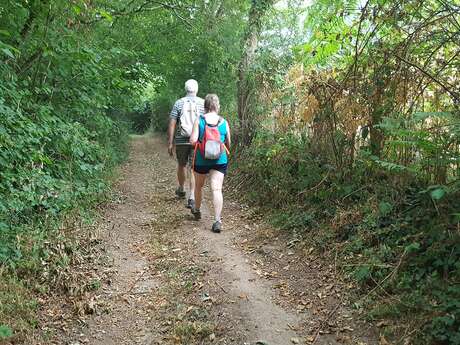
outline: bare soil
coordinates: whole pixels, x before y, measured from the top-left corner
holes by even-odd
[[[333,263],[314,256],[313,252],[298,245],[299,240],[288,235],[281,236],[276,230],[267,225],[247,206],[239,204],[236,200],[225,200],[223,217],[224,231],[217,235],[209,231],[212,223],[210,198],[206,199],[201,222],[194,221],[183,200],[175,199],[175,161],[168,156],[165,143],[161,137],[143,136],[132,139],[130,160],[121,168],[119,181],[116,185],[118,198],[106,206],[95,229],[98,245],[104,258],[85,270],[98,277],[96,290],[71,303],[60,298],[52,299],[43,304],[40,326],[41,335],[29,340],[28,344],[93,344],[97,345],[120,344],[255,344],[264,345],[313,344],[379,344],[374,327],[359,319],[349,308],[350,287],[340,279]]]

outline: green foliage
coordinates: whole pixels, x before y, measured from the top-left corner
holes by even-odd
[[[104,175],[108,169],[121,159],[126,141],[126,131],[122,126],[105,115],[106,110],[118,96],[118,88],[112,94],[108,91],[107,83],[111,84],[119,78],[120,70],[111,70],[112,77],[105,76],[109,60],[119,56],[113,49],[96,52],[90,41],[84,46],[79,40],[76,32],[64,28],[68,35],[67,40],[54,40],[54,36],[62,27],[57,18],[55,25],[50,24],[46,33],[51,37],[43,37],[43,33],[37,28],[31,28],[26,39],[21,42],[21,60],[6,61],[1,70],[2,89],[0,95],[0,111],[2,115],[0,126],[0,177],[0,217],[3,230],[0,236],[0,263],[13,265],[18,260],[24,260],[24,254],[20,247],[21,238],[30,225],[40,220],[58,217],[79,205],[80,201],[84,199],[88,202],[96,199],[107,188]],[[45,44],[47,51],[39,50],[31,54],[40,56],[37,61],[25,70],[24,63],[31,63],[29,55],[40,44]],[[39,20],[41,15],[40,8],[28,9],[29,19]],[[27,9],[19,5],[8,9],[3,16]],[[9,44],[14,44],[19,37],[13,32]],[[62,4],[56,3],[56,7],[48,10],[59,10]]]
[[[219,95],[221,106],[221,113],[228,118],[236,119],[236,96],[237,66],[241,52],[240,44],[244,31],[245,12],[249,5],[245,2],[232,0],[211,2],[203,1],[195,2],[195,11],[192,26],[179,26],[177,21],[163,18],[156,23],[158,32],[165,32],[161,37],[156,36],[147,38],[147,42],[154,39],[157,44],[149,47],[150,58],[158,63],[153,67],[155,72],[161,77],[157,91],[151,100],[152,127],[156,130],[165,130],[169,115],[175,100],[185,95],[184,84],[187,79],[194,78],[199,82],[199,90],[198,95],[204,98],[207,93],[215,93]],[[170,30],[171,25],[175,25],[174,31]]]
[[[0,325],[0,339],[6,339],[12,336],[12,329],[5,325]]]
[[[169,114],[175,101],[174,95],[160,94],[154,100],[151,111],[152,115],[151,125],[154,131],[166,132],[168,124],[169,118]]]
[[[460,236],[458,232],[460,203],[458,91],[453,82],[457,68],[458,41],[448,38],[459,32],[448,18],[458,18],[458,7],[440,2],[409,1],[403,4],[387,1],[360,3],[352,1],[317,0],[308,9],[303,43],[292,40],[294,59],[288,54],[280,54],[285,60],[274,62],[272,58],[283,45],[272,40],[264,43],[269,49],[261,49],[252,77],[255,99],[251,105],[251,116],[257,117],[259,126],[250,147],[241,148],[234,184],[241,188],[248,187],[248,198],[266,210],[274,209],[271,219],[281,229],[303,234],[307,244],[327,253],[333,250],[342,258],[344,272],[359,284],[364,294],[370,317],[394,319],[394,324],[384,331],[395,334],[395,343],[449,344],[458,343],[459,326],[458,303],[460,299]]]

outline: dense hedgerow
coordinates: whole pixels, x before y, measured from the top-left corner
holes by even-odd
[[[168,125],[169,117],[170,112],[174,104],[175,100],[174,96],[167,93],[165,94],[161,94],[157,96],[152,104],[151,109],[151,121],[152,129],[155,131],[166,133]],[[183,96],[182,94],[178,94],[177,99]]]
[[[45,279],[47,273],[42,270],[50,268],[54,271],[57,266],[66,267],[69,262],[68,256],[79,251],[68,247],[74,239],[62,233],[62,226],[71,226],[67,220],[77,218],[103,199],[108,191],[110,174],[113,167],[125,157],[128,138],[127,128],[123,123],[113,120],[102,113],[96,113],[84,124],[71,118],[60,117],[53,107],[36,105],[35,112],[25,113],[25,109],[15,108],[7,105],[4,98],[0,97],[0,112],[2,116],[0,123],[0,274],[2,282],[0,286],[0,339],[11,334],[23,335],[32,327],[36,326],[35,315],[38,306],[33,296],[42,290],[59,289],[57,285],[48,286],[47,279],[53,281],[53,277],[49,276]],[[58,255],[53,254],[53,247],[63,245],[65,252]]]
[[[0,263],[13,265],[17,260],[24,259],[24,253],[21,248],[21,239],[28,234],[23,232],[34,222],[53,217],[58,217],[75,208],[84,200],[85,204],[97,199],[107,188],[106,178],[107,170],[119,160],[123,152],[125,129],[104,115],[95,115],[92,132],[76,121],[66,121],[55,115],[51,109],[44,107],[34,116],[26,116],[20,111],[12,109],[3,103],[0,103],[0,112],[4,115],[0,124],[1,167],[0,174],[0,257]]]

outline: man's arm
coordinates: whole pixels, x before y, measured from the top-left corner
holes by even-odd
[[[168,129],[168,152],[170,156],[174,156],[173,155],[174,137],[177,120],[173,118],[170,118]]]
[[[170,156],[173,156],[174,138],[178,119],[180,116],[179,101],[176,101],[174,105],[170,114],[170,119],[168,127],[168,152]]]

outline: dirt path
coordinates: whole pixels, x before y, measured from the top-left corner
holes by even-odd
[[[212,223],[206,199],[201,222],[195,222],[181,200],[174,199],[175,177],[175,163],[166,153],[166,146],[161,138],[146,136],[133,138],[129,161],[123,166],[118,187],[120,198],[106,209],[98,228],[110,259],[109,265],[94,269],[107,273],[100,289],[88,299],[85,309],[88,314],[49,343],[77,345],[82,344],[106,345],[111,344],[243,344],[276,345],[299,344],[374,344],[365,332],[356,337],[341,336],[342,329],[333,334],[323,328],[320,314],[305,307],[297,308],[305,299],[305,292],[299,293],[300,298],[289,298],[297,292],[286,287],[291,278],[277,274],[286,263],[281,247],[264,247],[263,251],[246,250],[248,242],[246,235],[256,233],[260,222],[255,223],[243,215],[244,211],[237,204],[227,201],[224,212],[224,231],[220,234],[212,234],[209,229]],[[310,275],[300,283],[294,273],[294,286],[306,290],[309,295],[317,293],[318,284],[309,286]]]

